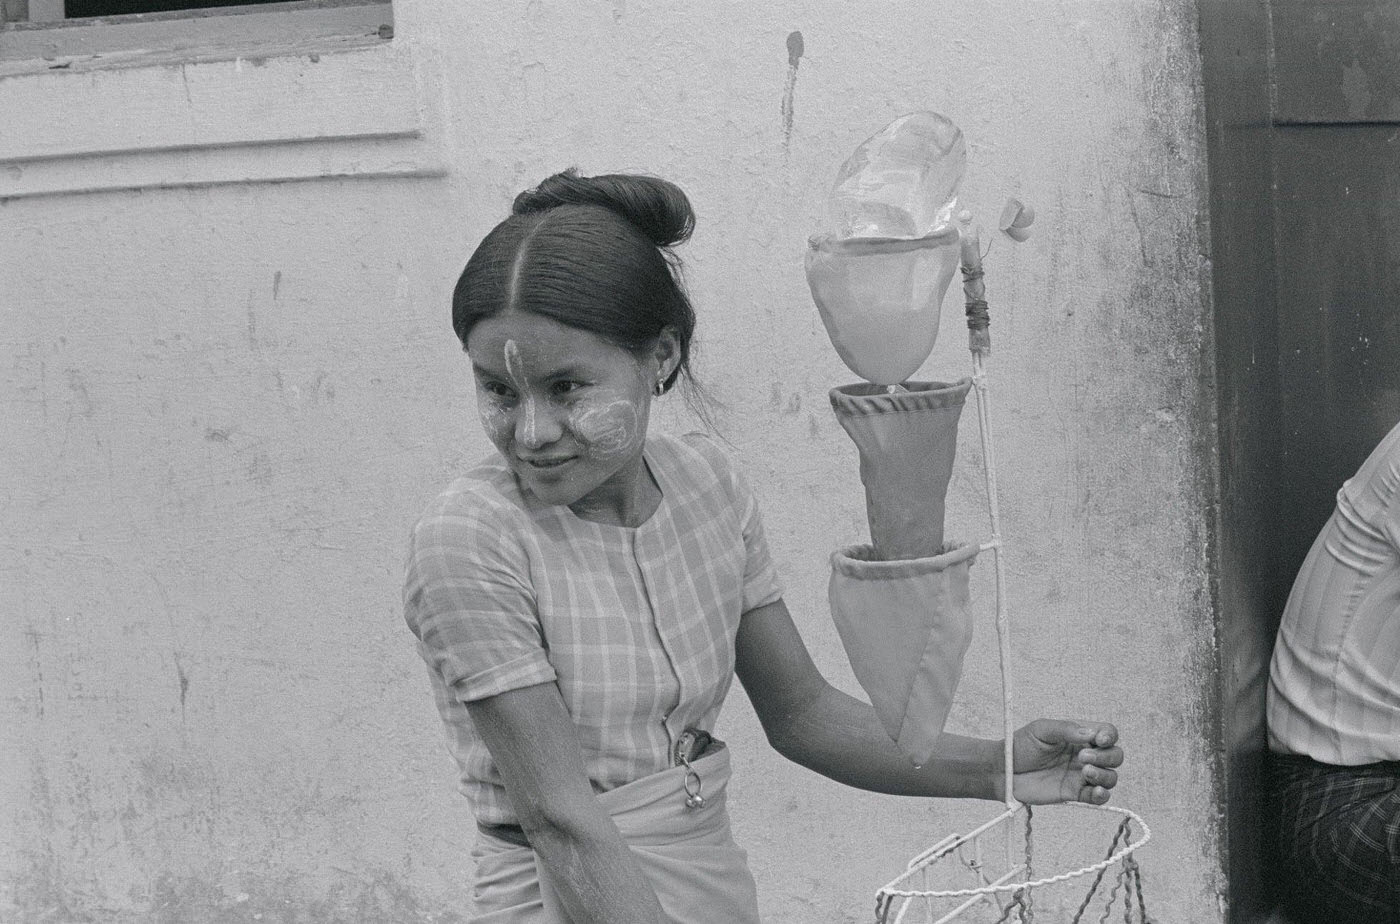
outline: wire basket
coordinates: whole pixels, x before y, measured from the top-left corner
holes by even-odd
[[[1108,920],[1112,908],[1122,903],[1124,921],[1149,921],[1141,891],[1141,871],[1131,855],[1151,839],[1151,830],[1138,814],[1122,807],[1071,803],[1047,809],[1015,804],[969,833],[950,835],[912,858],[904,871],[876,892],[876,920],[881,924],[945,924],[954,920],[1029,923],[1038,911],[1058,921]],[[1069,871],[1038,876],[1037,867],[1060,869],[1072,862],[1072,849],[1065,849],[1066,843],[1080,843],[1101,833],[1109,846],[1103,859]],[[1106,816],[1118,819],[1114,834],[1084,830]]]

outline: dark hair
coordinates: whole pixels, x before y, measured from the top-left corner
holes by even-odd
[[[683,372],[690,379],[690,355],[696,315],[681,282],[679,261],[670,248],[688,239],[694,227],[694,214],[686,196],[675,184],[653,177],[620,174],[580,177],[573,168],[550,177],[514,199],[512,214],[489,233],[471,256],[455,287],[452,308],[453,329],[464,348],[476,323],[509,310],[525,310],[594,334],[637,355],[647,351],[668,325],[675,330],[681,360],[663,384],[668,391]]]

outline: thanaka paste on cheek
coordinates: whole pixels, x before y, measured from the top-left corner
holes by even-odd
[[[624,387],[595,391],[570,410],[569,427],[581,442],[589,446],[592,454],[606,460],[625,458],[639,451],[645,436],[646,422],[644,389],[648,387],[639,371],[637,381],[640,389],[634,394]]]
[[[615,389],[581,400],[569,410],[568,427],[577,445],[587,457],[589,465],[605,471],[626,472],[627,485],[620,490],[615,475],[608,479],[616,486],[604,492],[589,492],[570,505],[576,514],[586,517],[595,512],[604,512],[626,517],[642,495],[643,486],[635,478],[645,477],[640,458],[646,427],[646,412],[625,389]]]
[[[569,418],[569,428],[579,441],[588,446],[594,455],[605,458],[629,455],[637,449],[644,431],[640,413],[635,403],[627,397],[618,398],[615,393],[597,396],[581,402],[572,409]]]
[[[509,443],[512,424],[509,410],[501,405],[501,398],[488,392],[483,388],[478,388],[478,413],[481,424],[491,442],[504,452]]]
[[[507,339],[503,351],[507,371],[517,395],[523,406],[524,418],[524,438],[527,445],[533,446],[536,442],[537,428],[536,407],[533,399],[529,394],[528,383],[523,360],[518,346],[514,340]]]

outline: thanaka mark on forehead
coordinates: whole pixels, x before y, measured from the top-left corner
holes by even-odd
[[[522,390],[526,383],[524,367],[518,344],[512,339],[507,339],[503,349],[504,359],[507,372],[517,390]]]

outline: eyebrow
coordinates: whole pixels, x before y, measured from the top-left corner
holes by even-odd
[[[547,373],[543,378],[547,379],[559,379],[575,377],[592,378],[595,374],[585,365],[571,362]],[[483,367],[474,361],[471,364],[473,370],[476,374],[488,376],[495,378],[506,379],[510,378],[508,370],[501,370]]]
[[[474,361],[470,363],[474,374],[498,378],[508,378],[508,375],[504,375],[500,372],[495,370],[485,368]]]

